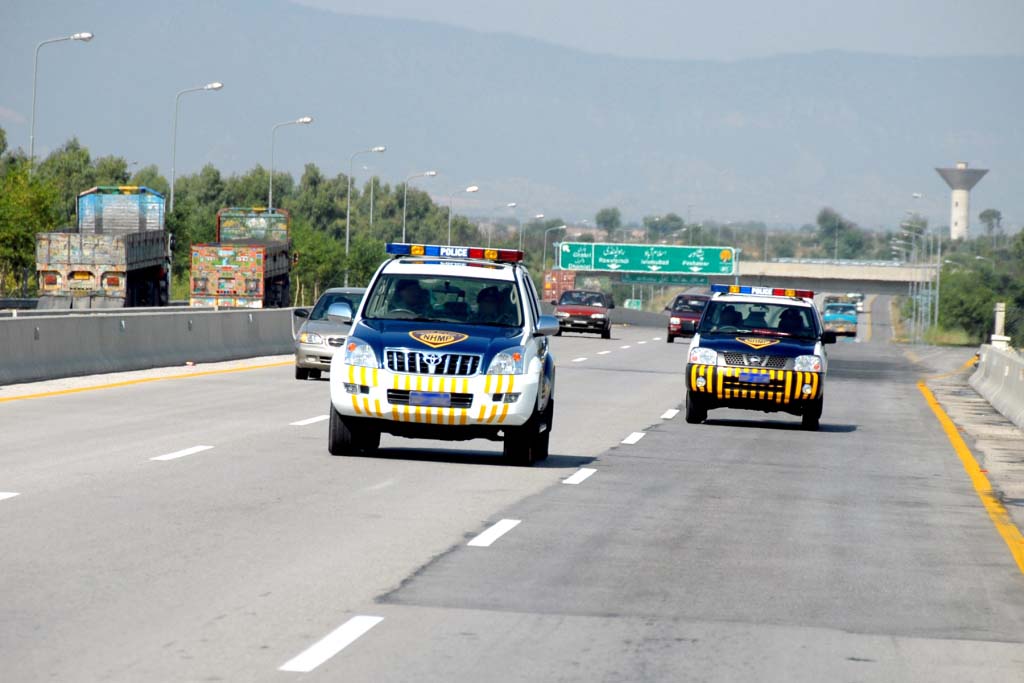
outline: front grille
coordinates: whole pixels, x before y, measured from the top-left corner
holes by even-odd
[[[385,366],[387,370],[399,373],[440,375],[449,376],[470,376],[478,373],[481,359],[479,355],[448,353],[442,353],[401,349],[385,349]]]
[[[387,390],[387,399],[390,405],[409,405],[410,391],[406,390],[392,389]],[[473,395],[466,393],[451,393],[451,408],[471,408],[473,401]]]
[[[730,366],[755,367],[759,367],[773,369],[785,369],[788,358],[777,356],[768,356],[738,352],[724,352],[725,363]]]
[[[330,346],[335,347],[340,347],[344,345],[346,337],[327,337],[327,342]]]

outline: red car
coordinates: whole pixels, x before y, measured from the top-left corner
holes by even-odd
[[[609,309],[614,308],[614,302],[611,297],[599,291],[575,290],[570,290],[563,293],[557,303],[554,313],[559,322],[560,327],[557,335],[567,332],[578,332],[599,333],[603,339],[611,339],[611,323],[609,315]]]
[[[697,295],[683,294],[676,297],[667,309],[670,314],[666,339],[667,343],[673,343],[676,336],[692,336],[695,330],[706,305],[710,297],[706,295]]]

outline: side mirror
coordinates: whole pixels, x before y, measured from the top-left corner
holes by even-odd
[[[309,310],[307,309],[300,308],[293,311],[293,315],[300,318],[309,318]]]
[[[327,317],[329,321],[337,323],[347,324],[352,322],[353,316],[352,306],[345,302],[340,302],[330,305],[327,311]]]
[[[541,315],[538,320],[537,333],[544,336],[556,335],[560,327],[558,319],[551,315]]]
[[[550,303],[553,306],[557,306],[558,304],[556,300],[551,300]]]
[[[615,309],[615,304],[614,299],[609,299],[607,308],[611,309]]]
[[[822,333],[821,340],[822,344],[833,344],[837,343],[837,336],[835,332],[830,330],[831,331],[825,331]]]

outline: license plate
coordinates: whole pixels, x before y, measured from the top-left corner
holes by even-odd
[[[770,375],[758,373],[740,373],[739,377],[739,381],[742,382],[756,384],[769,384],[771,380]]]
[[[409,405],[415,406],[434,407],[450,407],[451,403],[451,393],[411,391],[409,397]]]

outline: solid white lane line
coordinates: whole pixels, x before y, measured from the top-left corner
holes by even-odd
[[[562,481],[563,484],[574,485],[578,485],[594,474],[598,470],[591,468],[580,468],[577,472]]]
[[[619,347],[622,349],[628,349],[632,347],[629,345],[624,345]]]
[[[646,344],[647,342],[643,340],[637,342],[638,345]]]
[[[322,415],[298,421],[294,422],[288,424],[291,426],[305,426],[319,422],[324,421],[329,419],[329,415]]]
[[[581,362],[587,360],[587,357],[580,357],[572,359],[572,362]]]
[[[0,501],[12,498],[17,496],[21,494],[15,492],[0,492]]]
[[[383,617],[361,615],[353,617],[304,651],[281,666],[278,670],[289,672],[310,672],[352,643],[382,621]]]
[[[681,412],[677,409],[670,409],[661,415],[661,419],[668,420],[672,419]]]
[[[598,352],[598,355],[606,355],[611,353],[611,351],[607,350],[602,351]]]
[[[467,545],[477,547],[488,547],[499,538],[521,523],[522,520],[502,519],[471,540]]]
[[[188,456],[194,454],[214,448],[212,446],[204,445],[200,445],[174,452],[151,458],[149,460],[158,461],[166,461]]]
[[[628,436],[624,439],[623,439],[621,443],[630,445],[635,444],[639,441],[645,436],[645,432],[633,432]]]

